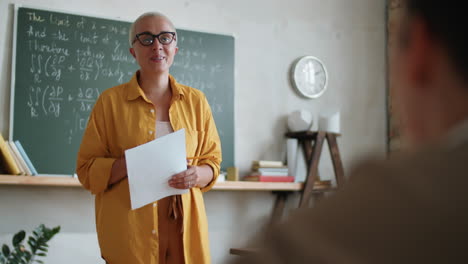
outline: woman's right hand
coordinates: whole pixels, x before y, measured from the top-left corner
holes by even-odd
[[[111,171],[111,176],[108,183],[108,186],[110,186],[118,182],[127,177],[127,170],[126,165],[125,154],[124,156],[114,161]]]

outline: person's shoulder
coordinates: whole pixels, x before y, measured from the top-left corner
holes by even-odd
[[[183,101],[187,104],[197,109],[206,109],[209,107],[207,99],[204,93],[200,90],[184,84],[177,83],[178,87],[183,95]]]
[[[178,83],[179,89],[181,89],[182,92],[185,97],[190,100],[194,100],[198,101],[203,99],[206,98],[205,94],[200,90],[196,88],[186,85]]]
[[[126,90],[127,90],[127,86],[129,85],[129,82],[121,84],[120,84],[110,88],[105,89],[99,96],[99,100],[103,100],[105,101],[110,99],[114,99],[123,96]]]
[[[367,160],[359,163],[352,171],[350,175],[351,180],[355,180],[359,182],[365,182],[373,184],[382,183],[387,186],[391,185],[404,189],[411,188],[423,191],[428,191],[441,188],[447,184],[456,185],[463,185],[468,184],[468,178],[464,176],[468,168],[468,162],[465,161],[468,154],[468,142],[455,148],[437,147],[432,146],[412,153],[406,153],[394,154],[390,158],[383,160]]]
[[[337,192],[315,206],[314,210],[301,210],[297,212],[301,216],[296,216],[297,226],[311,225],[310,221],[318,221],[322,224],[330,218],[341,214],[340,219],[347,219],[352,222],[358,222],[366,218],[374,217],[377,213],[385,214],[392,212],[392,218],[408,219],[410,213],[415,219],[423,216],[417,214],[420,208],[432,208],[432,212],[440,212],[454,206],[461,201],[468,201],[466,193],[468,163],[466,159],[468,152],[468,143],[455,149],[431,148],[412,153],[394,155],[387,159],[369,159],[360,162],[351,170],[345,183],[340,185]],[[383,218],[380,223],[385,227],[388,223]]]

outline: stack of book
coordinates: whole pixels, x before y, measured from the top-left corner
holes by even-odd
[[[253,161],[252,166],[252,171],[250,175],[244,177],[244,181],[272,182],[294,182],[294,177],[289,175],[288,174],[288,168],[280,161],[265,161],[261,160],[259,161]]]
[[[37,171],[30,160],[23,147],[19,141],[6,141],[0,133],[0,157],[2,172],[3,173],[14,175],[28,175],[30,176],[37,175]]]

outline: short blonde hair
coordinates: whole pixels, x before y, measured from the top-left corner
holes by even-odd
[[[176,31],[176,29],[174,25],[170,19],[168,17],[161,13],[157,12],[148,12],[139,16],[131,25],[129,31],[129,43],[130,47],[131,47],[136,35],[135,28],[137,23],[141,20],[148,17],[157,17],[165,19],[170,25],[173,29],[175,33]]]

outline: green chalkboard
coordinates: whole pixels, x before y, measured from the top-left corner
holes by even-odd
[[[54,11],[21,7],[15,7],[15,17],[12,89],[12,99],[10,127],[10,139],[19,140],[22,144],[40,174],[74,174],[76,157],[88,117],[98,96],[103,90],[128,81],[138,68],[136,62],[128,51],[128,36],[129,22],[107,19]],[[221,140],[223,152],[223,169],[234,164],[234,38],[230,36],[183,30],[178,30],[179,52],[170,71],[180,83],[199,89],[205,93],[211,106]]]

